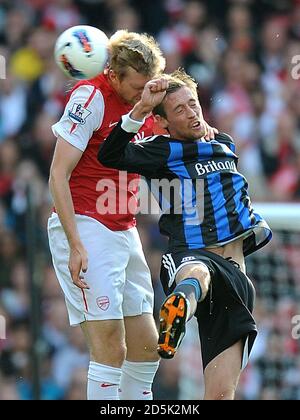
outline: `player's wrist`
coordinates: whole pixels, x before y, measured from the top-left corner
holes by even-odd
[[[137,121],[142,121],[146,118],[148,114],[152,112],[152,108],[149,108],[149,105],[148,107],[139,102],[139,103],[136,104],[130,114],[130,118]]]
[[[83,248],[83,246],[80,239],[78,238],[70,238],[72,239],[68,239],[69,244],[71,251],[79,250]]]
[[[125,131],[129,133],[137,133],[144,124],[145,122],[145,118],[144,118],[140,120],[133,119],[131,116],[131,112],[127,114],[122,116],[122,119],[121,128]]]

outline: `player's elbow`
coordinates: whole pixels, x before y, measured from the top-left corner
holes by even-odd
[[[48,181],[48,183],[49,189],[52,195],[54,190],[55,190],[55,186],[56,186],[58,181],[57,180],[57,176],[56,178],[55,172],[51,171],[50,172],[50,173]]]
[[[54,168],[53,170],[53,166],[52,168],[51,166],[48,180],[48,184],[50,188],[51,188],[51,187],[54,183],[56,178],[56,174]]]
[[[55,173],[51,170],[50,171],[50,172],[48,180],[48,184],[50,193],[53,195],[54,189],[55,189],[56,181]]]
[[[50,169],[50,171],[48,183],[50,188],[54,186],[62,183],[62,181],[68,181],[69,177],[68,173],[64,170],[62,170],[59,168],[53,165],[52,166]]]

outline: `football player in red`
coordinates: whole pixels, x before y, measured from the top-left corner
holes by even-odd
[[[50,173],[50,187],[55,207],[48,223],[49,242],[55,270],[64,294],[71,325],[81,325],[90,351],[90,362],[88,374],[88,399],[100,400],[127,399],[152,399],[152,383],[159,364],[156,348],[158,336],[153,317],[153,292],[150,273],[143,252],[132,207],[138,187],[138,175],[124,173],[102,166],[97,159],[99,146],[124,114],[128,113],[140,98],[145,84],[164,70],[165,61],[158,46],[152,37],[122,30],[112,36],[109,43],[110,56],[109,63],[104,72],[92,80],[79,82],[72,91],[62,118],[53,127],[57,142]],[[153,117],[149,116],[137,135],[139,139],[153,134]]]

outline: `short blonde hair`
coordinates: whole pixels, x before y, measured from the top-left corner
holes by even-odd
[[[159,47],[154,38],[147,34],[140,34],[133,32],[129,32],[126,30],[120,30],[110,37],[109,43],[110,66],[116,73],[121,80],[124,77],[128,68],[131,67],[141,74],[151,77],[161,74],[164,70],[166,62]]]
[[[170,74],[163,74],[164,78],[168,79],[169,85],[166,91],[166,96],[178,90],[183,87],[188,87],[192,92],[198,100],[197,82],[190,76],[181,68],[180,68]],[[153,112],[155,115],[159,115],[166,118],[166,114],[164,109],[163,102],[162,102],[154,108]]]

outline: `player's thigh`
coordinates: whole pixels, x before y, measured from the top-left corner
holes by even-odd
[[[130,246],[130,257],[125,272],[126,277],[124,291],[123,309],[124,317],[129,317],[141,315],[145,313],[153,314],[154,296],[150,271],[146,262],[141,243],[136,229],[131,229],[126,232],[128,242]]]
[[[121,366],[126,354],[125,333],[124,323],[123,320],[105,320],[101,321],[87,321],[81,324],[81,327],[84,333],[90,352],[92,360],[102,364],[119,367]]]
[[[118,319],[123,319],[123,295],[125,280],[125,270],[129,256],[129,249],[124,241],[124,236],[122,232],[112,232],[96,220],[84,216],[76,215],[76,222],[80,237],[87,251],[88,257],[88,269],[85,275],[85,279],[90,288],[83,291],[73,284],[68,268],[69,250],[68,243],[57,216],[51,217],[49,221],[49,241],[56,273],[65,295],[71,325],[79,324],[85,321],[94,321]]]
[[[205,390],[205,399],[213,400],[224,399],[233,399],[240,375],[242,366],[243,346],[242,339],[213,359],[206,367],[204,372]]]
[[[113,232],[97,221],[91,221],[76,217],[81,221],[78,225],[79,234],[87,251],[89,260],[87,273],[85,275],[85,279],[90,289],[85,290],[86,296],[86,301],[89,309],[87,320],[104,320],[123,319],[123,295],[125,284],[125,271],[129,257],[130,251],[125,239],[124,232]]]
[[[125,322],[127,351],[127,359],[133,361],[153,361],[158,359],[156,348],[158,339],[156,326],[154,321],[153,314],[154,296],[150,271],[147,265],[138,233],[136,229],[132,229],[126,233],[128,242],[130,245],[130,256],[126,270],[126,278],[124,292],[123,310]]]
[[[176,253],[167,253],[162,256],[160,278],[164,291],[167,295],[174,291],[175,288],[179,283],[188,278],[195,278],[200,282],[202,293],[202,300],[205,296],[211,281],[211,271],[206,261],[195,252],[187,250],[187,251]]]
[[[124,318],[126,335],[127,354],[126,359],[130,361],[155,361],[159,359],[157,351],[158,334],[153,315],[149,313],[145,313],[138,316],[126,317]]]

